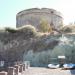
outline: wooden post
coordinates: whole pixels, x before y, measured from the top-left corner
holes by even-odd
[[[7,75],[7,72],[2,71],[1,73],[0,71],[0,75]]]
[[[25,71],[25,64],[23,64],[23,71]]]
[[[15,68],[13,67],[9,67],[8,70],[8,75],[15,75]]]
[[[28,69],[28,64],[26,60],[25,65],[26,69]]]
[[[14,65],[15,69],[15,74],[18,75],[19,75],[19,66],[18,65]]]
[[[21,72],[22,74],[23,70],[23,65],[21,63],[19,66],[19,72]]]
[[[30,62],[28,60],[28,67],[30,67]]]
[[[27,70],[30,66],[30,62],[28,61],[26,61],[26,68]]]

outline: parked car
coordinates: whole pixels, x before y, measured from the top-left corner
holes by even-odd
[[[75,64],[69,63],[71,64],[65,64],[63,65],[63,69],[75,69]]]
[[[59,68],[60,65],[58,64],[48,64],[48,68],[50,68],[54,69]]]

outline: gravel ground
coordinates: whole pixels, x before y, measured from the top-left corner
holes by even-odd
[[[22,74],[24,75],[75,75],[75,70],[62,70],[59,68],[60,69],[55,69],[43,68],[35,67],[31,67]]]

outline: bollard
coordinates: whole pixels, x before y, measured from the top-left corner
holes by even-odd
[[[23,65],[21,64],[19,64],[19,72],[23,73],[21,72],[23,72]]]
[[[13,67],[9,67],[8,70],[8,75],[15,75],[15,68]]]
[[[14,65],[15,69],[15,75],[19,75],[19,66],[18,65]]]
[[[28,60],[28,67],[30,67],[30,62]]]
[[[7,72],[2,71],[1,73],[0,71],[0,75],[7,75]]]
[[[25,64],[23,64],[23,71],[25,71]]]
[[[26,68],[27,70],[30,66],[30,62],[28,61],[25,62],[26,66]]]
[[[28,69],[29,68],[29,64],[27,60],[26,64],[27,64],[26,68]]]
[[[25,70],[27,69],[27,65],[26,67],[27,63],[25,62],[24,61]]]

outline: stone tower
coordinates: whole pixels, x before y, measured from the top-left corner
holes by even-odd
[[[24,25],[32,25],[37,28],[39,28],[40,23],[41,19],[43,19],[47,20],[47,21],[51,26],[51,23],[53,27],[57,29],[59,29],[60,28],[62,23],[63,23],[63,18],[60,12],[57,11],[53,9],[45,8],[40,9],[38,8],[32,8],[30,9],[24,10],[18,13],[17,12],[16,19],[16,27],[20,27]]]

